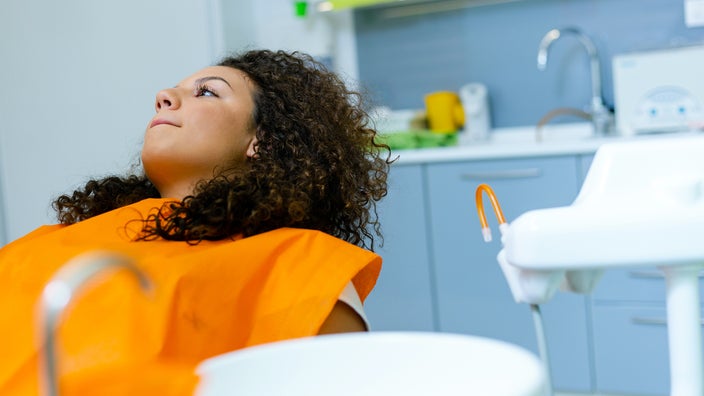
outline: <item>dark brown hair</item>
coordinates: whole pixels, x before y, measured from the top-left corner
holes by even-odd
[[[193,194],[178,202],[168,203],[145,221],[140,239],[162,238],[196,243],[202,240],[217,240],[237,235],[250,236],[282,227],[293,227],[319,230],[360,246],[374,249],[374,236],[381,236],[376,210],[376,202],[386,194],[390,153],[387,146],[376,141],[376,134],[363,107],[361,94],[348,89],[340,78],[306,54],[255,50],[223,59],[218,65],[235,68],[245,73],[255,86],[253,98],[255,107],[252,117],[257,136],[257,155],[240,168],[223,171],[211,179],[199,181]],[[83,188],[57,198],[53,205],[60,223],[70,224],[146,198],[159,197],[159,193],[146,176],[131,175],[124,177],[113,176],[88,182]]]

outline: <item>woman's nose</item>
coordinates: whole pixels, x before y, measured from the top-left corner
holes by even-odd
[[[177,94],[175,93],[173,89],[166,89],[158,92],[156,96],[156,100],[155,107],[157,112],[163,109],[176,109],[180,105],[180,101]]]

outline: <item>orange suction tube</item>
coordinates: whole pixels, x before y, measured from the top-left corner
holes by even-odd
[[[504,216],[493,189],[488,184],[480,184],[477,188],[475,194],[475,201],[479,217],[480,224],[482,228],[482,232],[485,242],[491,241],[491,231],[488,224],[483,203],[483,193],[487,194],[491,202],[493,209],[498,221],[500,228],[506,223]]]

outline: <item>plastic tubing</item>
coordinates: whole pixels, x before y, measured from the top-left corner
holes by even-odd
[[[491,202],[495,214],[499,223],[500,231],[503,231],[506,227],[506,222],[504,216],[493,189],[488,184],[480,184],[475,191],[475,201],[479,217],[480,224],[482,228],[482,234],[485,242],[489,242],[492,240],[491,231],[488,225],[483,203],[483,193],[487,194]]]

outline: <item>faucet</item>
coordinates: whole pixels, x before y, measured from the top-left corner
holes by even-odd
[[[573,27],[558,29],[553,29],[546,33],[542,39],[539,46],[537,60],[537,66],[540,71],[545,70],[547,66],[548,56],[548,51],[551,44],[565,34],[571,34],[576,36],[586,49],[590,58],[592,97],[590,109],[591,120],[594,128],[594,132],[596,136],[602,136],[611,132],[612,126],[612,116],[610,111],[604,104],[602,97],[601,78],[599,59],[597,49],[592,40],[578,29]]]
[[[78,256],[70,260],[61,268],[56,273],[44,287],[40,300],[39,312],[42,322],[40,338],[43,344],[42,364],[45,381],[43,390],[47,396],[59,396],[57,353],[55,334],[61,316],[80,287],[93,277],[107,270],[127,269],[136,278],[142,290],[147,291],[152,288],[150,281],[128,257],[111,253],[97,252]]]

